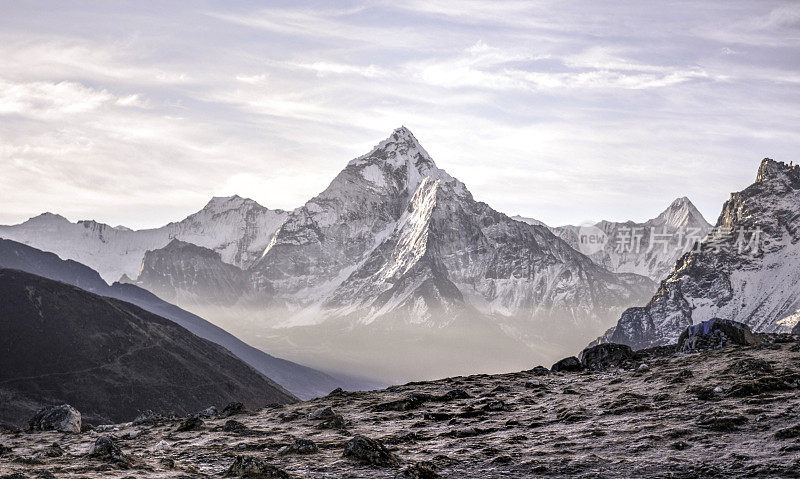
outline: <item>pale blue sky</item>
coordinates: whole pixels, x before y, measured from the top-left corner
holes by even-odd
[[[604,219],[645,219],[656,215],[676,197],[689,196],[713,223],[728,195],[752,182],[761,157],[800,162],[800,2],[660,1],[509,2],[440,0],[355,2],[0,2],[0,223],[16,223],[43,211],[134,227],[157,226],[199,209],[213,195],[240,194],[270,207],[292,209],[319,192],[350,159],[364,153],[401,124],[410,128],[441,167],[466,183],[475,197],[504,212],[534,217],[554,225]]]

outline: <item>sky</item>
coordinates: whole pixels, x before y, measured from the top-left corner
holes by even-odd
[[[800,1],[511,1],[441,0],[350,2],[74,1],[0,1],[0,224],[14,224],[45,211],[136,228],[159,226],[199,210],[212,196],[245,195],[270,208],[294,209],[324,189],[349,160],[365,153],[402,124],[410,129],[440,167],[467,184],[474,197],[507,214],[528,216],[556,225],[602,220],[643,220],[655,216],[675,198],[687,195],[713,224],[730,193],[752,184],[761,158],[800,162]]]

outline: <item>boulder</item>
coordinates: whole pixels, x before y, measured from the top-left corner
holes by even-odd
[[[584,368],[591,370],[600,370],[630,367],[635,357],[631,347],[627,345],[612,343],[604,343],[584,349],[579,356],[579,361]]]
[[[81,433],[81,413],[68,404],[63,405],[50,407],[39,410],[29,421],[29,426],[30,430],[54,430],[64,432],[77,433]]]
[[[403,479],[436,479],[441,476],[436,472],[436,468],[433,463],[426,461],[421,461],[409,466],[402,471],[399,477]]]
[[[181,423],[175,430],[179,432],[184,432],[198,430],[203,428],[204,421],[198,417],[192,417],[188,418]]]
[[[708,349],[718,349],[732,344],[748,346],[757,346],[760,342],[747,325],[739,322],[717,318],[713,318],[706,321],[687,327],[678,339],[678,349],[683,352]]]
[[[290,479],[291,476],[285,471],[267,463],[260,459],[247,456],[237,456],[224,475],[230,476],[247,478],[272,479]]]
[[[545,376],[550,374],[550,370],[543,366],[539,365],[540,366],[537,366],[532,369],[532,373],[536,376]]]
[[[380,442],[360,435],[355,435],[345,446],[343,456],[354,460],[362,464],[383,467],[397,466],[400,462],[398,458],[393,454]]]
[[[295,439],[293,443],[289,445],[283,447],[278,450],[279,454],[310,454],[318,452],[319,450],[318,446],[311,440],[305,439]]]
[[[551,372],[574,372],[581,371],[583,368],[579,359],[573,356],[562,359],[551,366]]]
[[[124,455],[118,445],[108,436],[99,436],[89,452],[89,455],[94,458],[118,464],[123,466],[130,464],[130,460]]]
[[[244,405],[240,402],[232,402],[225,406],[219,415],[222,418],[226,418],[235,415],[244,413]]]
[[[248,430],[247,426],[240,422],[232,419],[228,419],[225,423],[222,428],[223,431],[228,432],[234,432],[239,433],[244,432]]]
[[[332,418],[336,416],[335,411],[329,406],[325,407],[319,408],[308,414],[308,420],[324,420]]]

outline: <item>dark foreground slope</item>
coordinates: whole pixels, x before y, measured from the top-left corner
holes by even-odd
[[[16,270],[0,268],[0,421],[22,424],[42,405],[68,403],[76,407],[89,423],[130,420],[143,410],[190,413],[212,405],[222,406],[230,402],[239,401],[252,407],[295,402],[296,398],[221,347],[198,337],[174,323],[131,304],[93,294],[76,287]]]
[[[245,343],[236,337],[202,318],[165,301],[146,290],[130,284],[113,283],[110,287],[96,271],[80,263],[70,260],[63,260],[53,253],[45,252],[17,242],[0,238],[0,267],[16,269],[77,286],[93,293],[118,299],[134,304],[162,317],[172,320],[192,333],[222,346],[263,374],[302,399],[308,399],[324,395],[338,387],[349,389],[362,389],[378,388],[378,383],[356,379],[333,377],[320,371],[270,355]]]
[[[735,347],[692,354],[674,353],[668,348],[640,352],[633,370],[535,375],[534,371],[488,376],[457,377],[433,382],[412,383],[379,391],[335,394],[312,401],[226,418],[209,419],[198,431],[177,432],[180,418],[146,426],[129,424],[72,436],[58,433],[0,434],[0,443],[10,449],[0,460],[3,473],[20,472],[35,478],[45,469],[59,477],[219,477],[234,464],[248,465],[237,455],[263,462],[248,463],[263,474],[245,477],[346,478],[528,478],[535,477],[576,478],[665,478],[798,477],[800,428],[797,366],[800,356],[796,345],[764,342],[760,347]],[[112,434],[129,462],[114,463],[87,455],[97,438]],[[337,419],[311,419],[308,415],[328,406],[343,417],[343,429],[335,429]],[[46,457],[47,446],[56,441],[65,452],[61,457]],[[371,444],[357,435],[381,441],[387,450],[368,452]],[[344,451],[371,458],[383,466],[361,463]],[[243,478],[241,466],[231,474]],[[437,475],[421,473],[435,467]],[[268,465],[286,471],[284,476]]]

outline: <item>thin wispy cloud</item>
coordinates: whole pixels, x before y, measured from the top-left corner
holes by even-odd
[[[411,128],[440,166],[466,183],[476,197],[507,213],[532,216],[557,225],[593,219],[643,219],[656,214],[675,197],[687,195],[713,220],[729,193],[751,182],[760,157],[797,161],[800,66],[800,7],[791,1],[737,2],[501,2],[437,0],[402,2],[345,2],[335,7],[308,2],[273,2],[256,6],[240,2],[164,3],[157,12],[147,5],[16,4],[0,20],[0,159],[1,223],[17,222],[44,211],[136,227],[160,225],[200,208],[211,195],[241,194],[270,207],[292,209],[322,190],[348,160],[363,153],[401,124]]]

